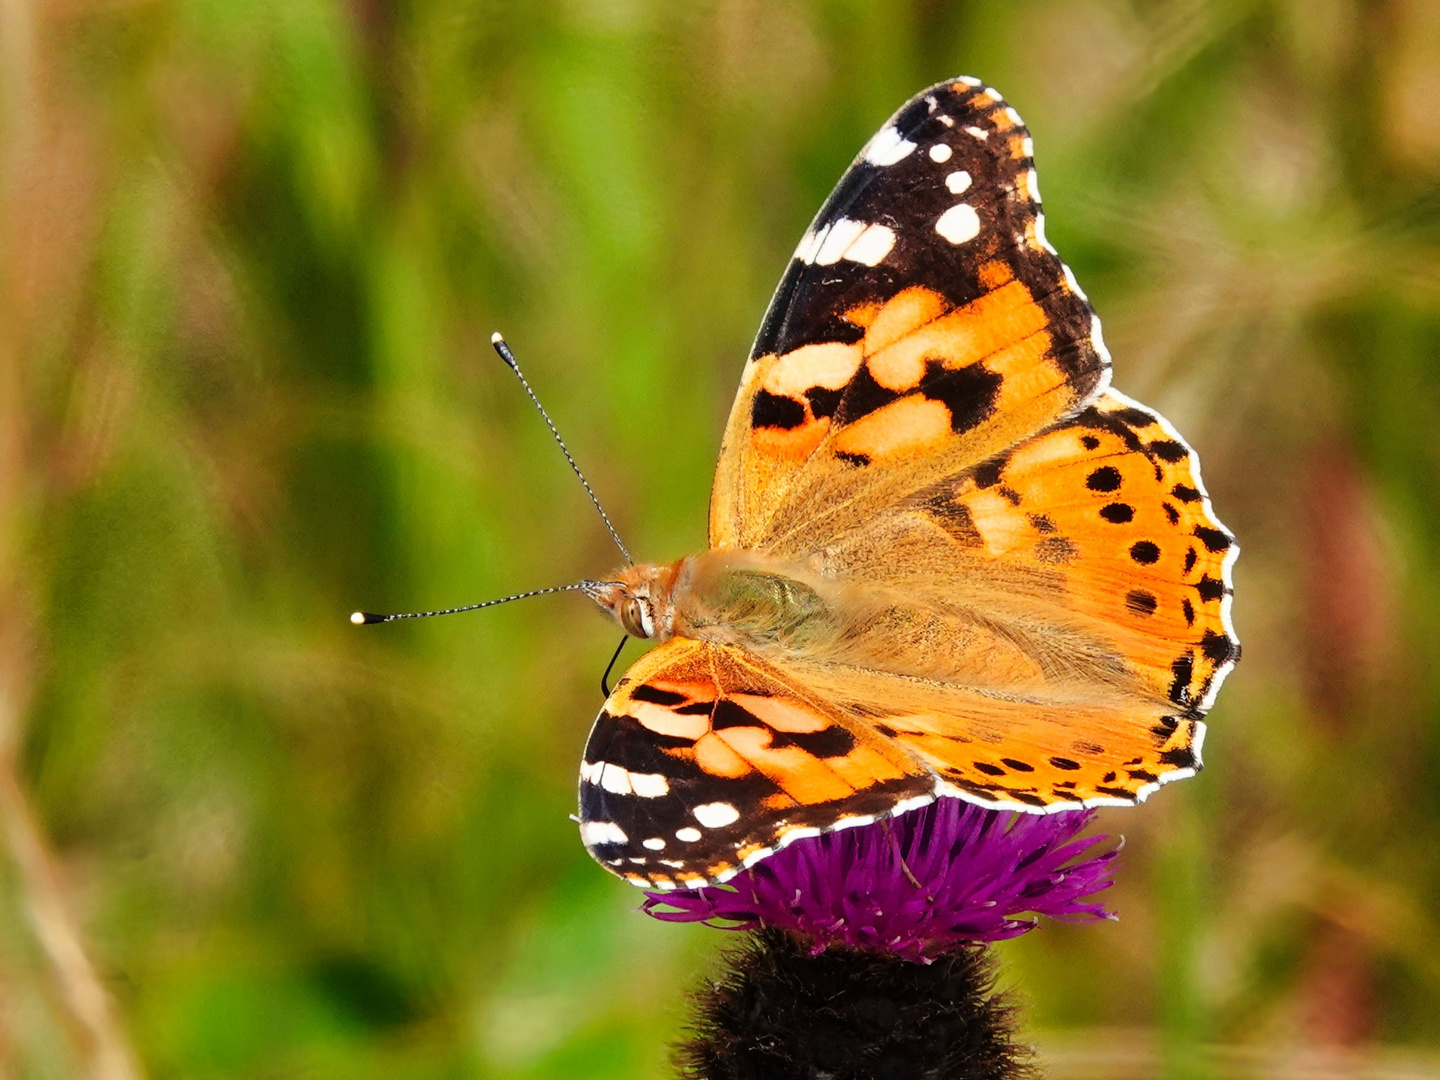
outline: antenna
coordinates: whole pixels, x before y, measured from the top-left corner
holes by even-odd
[[[514,355],[500,333],[495,331],[492,335],[491,342],[497,353],[518,378],[523,388],[539,412],[565,457],[602,519],[606,528],[628,564],[633,564],[634,560],[618,534],[592,488],[566,446],[556,427],[522,372]]]
[[[351,614],[350,622],[355,625],[369,625],[404,619],[423,618],[466,612],[490,607],[525,598],[561,592],[582,590],[590,582],[581,582],[568,585],[539,589],[471,605],[442,610],[413,613],[380,614],[358,611]]]

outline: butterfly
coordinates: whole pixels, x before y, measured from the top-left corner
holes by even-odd
[[[580,835],[599,864],[634,884],[659,891],[720,883],[799,838],[878,821],[947,796],[998,809],[1039,813],[1139,803],[1160,786],[1199,770],[1205,715],[1240,652],[1230,617],[1235,539],[1213,514],[1195,454],[1165,418],[1110,388],[1111,362],[1087,296],[1046,239],[1031,138],[1016,111],[977,79],[962,78],[932,86],[905,104],[860,151],[800,241],[761,325],[724,432],[709,510],[709,550],[668,565],[633,564],[581,588],[633,636],[657,643],[615,685],[589,734],[580,775]]]

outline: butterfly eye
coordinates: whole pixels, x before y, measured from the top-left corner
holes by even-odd
[[[624,602],[620,611],[620,620],[625,631],[632,636],[639,638],[649,638],[653,632],[653,625],[648,611],[642,601],[635,597],[628,597]]]

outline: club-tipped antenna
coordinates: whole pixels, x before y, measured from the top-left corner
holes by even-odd
[[[491,342],[497,353],[519,380],[523,388],[543,419],[572,469],[598,512],[606,528],[628,564],[633,564],[633,558],[621,539],[591,486],[566,446],[555,425],[521,370],[515,357],[499,331],[492,334]]]
[[[412,613],[380,614],[360,611],[353,612],[350,617],[350,622],[355,625],[370,625],[399,620],[432,617],[466,612],[495,606],[517,600],[531,597],[569,591],[579,591],[589,583],[582,582],[559,586],[529,591],[476,604],[441,610]]]

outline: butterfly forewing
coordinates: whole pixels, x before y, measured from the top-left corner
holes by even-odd
[[[1084,405],[1108,380],[1108,361],[1093,312],[1045,237],[1031,139],[1016,113],[992,89],[959,80],[934,86],[905,104],[857,157],[799,244],[763,322],[728,423],[711,502],[711,547],[730,546],[784,553],[804,553],[907,492],[987,458]]]

